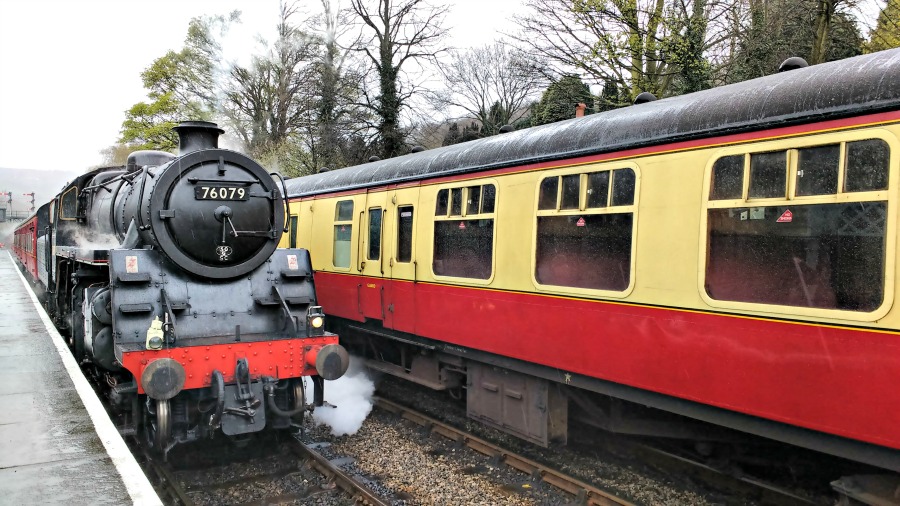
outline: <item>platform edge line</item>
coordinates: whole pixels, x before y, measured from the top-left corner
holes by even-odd
[[[26,289],[57,350],[78,394],[86,408],[96,431],[116,469],[120,475],[133,504],[143,506],[162,506],[162,502],[116,428],[80,369],[63,338],[56,329],[45,310],[40,304],[33,290],[17,265],[11,253],[7,250],[16,272]]]

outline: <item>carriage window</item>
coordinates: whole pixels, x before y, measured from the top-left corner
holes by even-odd
[[[369,221],[368,254],[367,256],[369,260],[379,260],[380,256],[382,221],[383,214],[381,208],[369,209]]]
[[[494,212],[496,189],[493,184],[450,189],[451,205],[450,217],[436,216],[434,235],[433,271],[435,275],[483,279],[489,279],[492,272],[493,258]],[[466,216],[462,218],[462,204],[466,202]]]
[[[715,163],[713,167],[710,200],[715,200],[738,199],[742,197],[742,193],[745,157],[744,155],[720,157]]]
[[[339,201],[336,206],[335,217],[333,251],[333,267],[344,268],[350,267],[353,209],[353,200]]]
[[[397,262],[410,262],[411,260],[414,210],[412,206],[400,206],[398,209],[398,234],[397,257]]]
[[[448,200],[449,190],[445,189],[441,189],[438,193],[437,197],[435,215],[438,216],[446,216],[448,209]]]
[[[462,216],[462,199],[463,188],[455,188],[451,190],[450,197],[450,216]]]
[[[67,220],[72,220],[77,218],[77,187],[72,187],[63,194],[61,198],[62,202],[60,209],[60,219]]]
[[[840,154],[840,145],[827,145],[798,150],[798,164],[796,172],[796,195],[801,196],[837,194],[838,173]]]
[[[558,188],[559,180],[558,176],[554,176],[543,179],[540,186],[538,210],[556,209],[557,204]]]
[[[786,151],[752,154],[750,158],[750,177],[749,198],[784,198],[786,194]]]
[[[466,211],[466,215],[478,214],[480,209],[481,191],[480,193],[481,186],[475,186],[467,188]]]
[[[610,170],[588,174],[587,205],[588,208],[606,207],[608,200],[610,184]]]
[[[888,176],[889,148],[886,142],[880,139],[872,139],[847,143],[845,187],[844,191],[851,192],[886,190],[888,186]]]
[[[612,206],[623,206],[632,205],[634,202],[635,184],[636,186],[635,174],[632,169],[620,169],[613,172],[613,183]]]
[[[750,197],[781,199],[761,206],[715,201],[722,193],[716,182],[720,175],[721,159],[713,165],[707,214],[707,244],[705,286],[707,294],[716,300],[866,312],[874,311],[882,305],[884,296],[888,203],[885,197],[847,193],[887,189],[888,146],[885,142],[878,139],[798,148],[789,164],[786,152],[751,154]],[[783,185],[784,177],[792,177],[796,183],[791,195]],[[742,184],[728,191],[729,198],[744,190]],[[844,189],[839,188],[838,178],[842,168],[845,174]],[[816,196],[815,200],[793,201],[794,196]]]
[[[337,203],[335,221],[352,221],[353,215],[353,203],[352,199],[347,201],[341,201]]]
[[[560,206],[561,209],[579,209],[580,187],[580,174],[562,176],[562,196]]]
[[[482,198],[481,213],[493,213],[495,209],[496,189],[494,185],[483,185],[482,188]]]
[[[630,168],[545,178],[541,184],[537,217],[537,240],[535,258],[535,279],[539,284],[546,285],[624,292],[630,285],[634,206],[637,181],[635,171]],[[562,179],[559,211],[555,206],[545,209],[540,205],[545,201],[556,201],[557,195],[545,195],[551,188],[546,181]],[[585,211],[579,212],[578,202],[585,202]]]

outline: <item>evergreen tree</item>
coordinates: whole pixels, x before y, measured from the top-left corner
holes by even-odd
[[[477,139],[484,137],[482,130],[479,126],[477,122],[473,121],[469,125],[464,127],[463,131],[461,134],[459,142],[461,143]]]
[[[887,5],[883,8],[878,17],[877,24],[870,34],[870,39],[865,46],[866,52],[875,52],[888,49],[900,47],[900,0],[888,0]]]
[[[445,135],[441,146],[447,146],[452,145],[458,143],[461,136],[458,125],[455,121],[450,126],[447,133]]]
[[[212,118],[217,98],[215,71],[221,56],[221,47],[215,36],[215,32],[224,33],[231,23],[239,21],[239,12],[235,11],[227,18],[223,16],[194,18],[190,21],[184,47],[179,51],[170,51],[156,60],[140,74],[150,101],[137,103],[126,111],[126,118],[123,123],[119,142],[132,145],[139,149],[174,150],[178,145],[178,135],[170,129],[182,120],[207,120]]]
[[[816,0],[776,0],[769,2],[756,2],[751,5],[751,23],[737,41],[737,50],[731,62],[726,82],[736,82],[776,73],[780,64],[789,57],[800,56],[811,62],[817,38],[817,17]],[[823,61],[831,61],[858,55],[862,52],[863,40],[854,19],[844,12],[836,12],[832,16],[827,34]]]
[[[622,95],[615,81],[607,80],[605,83],[597,102],[596,107],[597,112],[600,112],[610,110],[627,105],[627,101],[623,99]]]
[[[594,99],[587,85],[582,82],[580,78],[571,75],[566,76],[550,85],[544,93],[539,102],[533,107],[531,121],[531,125],[535,126],[573,118],[575,117],[576,107],[580,102],[586,105],[585,115],[594,113]]]

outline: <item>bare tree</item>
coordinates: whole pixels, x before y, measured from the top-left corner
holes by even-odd
[[[362,85],[362,74],[358,59],[353,58],[354,53],[341,46],[339,41],[345,39],[352,26],[352,11],[341,10],[336,0],[321,0],[322,12],[309,20],[310,28],[319,39],[320,47],[319,55],[314,65],[315,83],[310,104],[310,121],[306,127],[305,145],[310,154],[308,172],[314,172],[324,168],[332,169],[342,167],[357,160],[349,150],[349,139],[364,127],[365,112],[356,105]]]
[[[695,80],[706,71],[700,63],[710,42],[707,37],[707,22],[710,8],[704,0],[526,0],[527,13],[513,18],[522,31],[511,36],[532,53],[546,62],[543,68],[554,79],[575,72],[587,81],[597,84],[614,84],[632,98],[644,90],[660,96],[682,91],[675,86],[681,79]],[[702,84],[687,86],[691,89],[700,88]]]
[[[309,89],[313,80],[311,61],[315,58],[317,41],[292,24],[290,18],[297,12],[294,5],[281,4],[281,20],[278,25],[278,38],[266,54],[253,56],[248,67],[234,65],[230,72],[231,81],[225,92],[224,112],[251,155],[263,158],[268,154],[283,152],[282,148],[307,121]]]
[[[431,63],[435,63],[437,55],[443,51],[442,43],[446,35],[442,23],[449,6],[432,6],[425,0],[350,0],[351,8],[361,27],[360,36],[352,48],[364,55],[375,71],[372,77],[378,80],[371,93],[365,93],[363,105],[372,110],[378,122],[374,125],[382,157],[392,157],[406,152],[405,134],[401,125],[401,115],[411,98],[421,91],[421,85],[414,80],[411,73]]]
[[[744,19],[740,21],[735,38],[735,51],[727,65],[728,82],[733,82],[776,73],[781,62],[789,57],[800,56],[812,64],[844,58],[860,54],[862,50],[863,39],[852,13],[853,4],[847,0],[836,1],[826,30],[821,24],[820,0],[748,0]]]
[[[852,17],[851,13],[858,4],[860,0],[817,0],[815,9],[814,36],[812,43],[812,49],[809,58],[809,64],[818,64],[828,60],[830,45],[834,37],[832,33],[836,28],[835,24],[841,22],[835,17],[841,13],[845,19]]]
[[[483,135],[495,135],[503,125],[510,124],[527,113],[526,105],[544,83],[540,75],[531,68],[519,50],[509,48],[506,44],[496,43],[464,51],[454,51],[450,60],[442,69],[446,89],[435,96],[435,102],[441,108],[453,107],[463,110],[465,117],[476,119],[481,125]]]

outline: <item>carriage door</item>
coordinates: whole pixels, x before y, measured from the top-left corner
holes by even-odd
[[[366,205],[360,212],[361,227],[357,255],[358,269],[362,276],[357,284],[358,302],[358,309],[364,318],[384,321],[386,308],[385,301],[385,287],[384,283],[388,266],[388,260],[384,250],[385,220],[387,216],[387,193],[383,190],[367,193],[365,201]]]
[[[387,260],[389,282],[386,287],[385,294],[386,307],[384,325],[388,328],[411,333],[415,332],[415,290],[417,279],[417,266],[415,253],[414,226],[417,210],[418,187],[401,189],[391,188],[389,192],[388,214],[385,219],[386,234],[385,246],[390,255]]]

